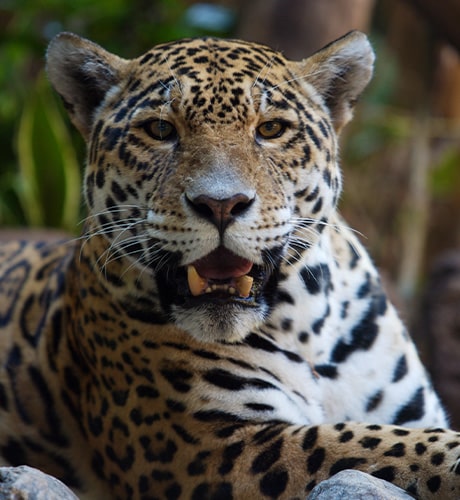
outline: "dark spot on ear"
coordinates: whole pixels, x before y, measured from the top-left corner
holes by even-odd
[[[107,80],[104,81],[104,85],[101,86],[100,82],[101,80],[95,75],[89,74],[79,68],[75,68],[71,73],[71,76],[80,88],[79,96],[84,96],[84,102],[81,103],[86,110],[93,110],[100,105],[109,87],[115,83],[113,76],[109,75],[107,71],[105,71]]]

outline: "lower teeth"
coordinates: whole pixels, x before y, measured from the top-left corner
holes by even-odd
[[[193,265],[189,265],[187,269],[187,275],[190,292],[193,296],[197,296],[211,293],[217,291],[225,292],[231,295],[235,295],[238,294],[241,298],[245,298],[249,297],[253,283],[253,278],[247,275],[242,276],[234,279],[231,284],[219,284],[213,283],[210,286],[207,279],[200,276]]]

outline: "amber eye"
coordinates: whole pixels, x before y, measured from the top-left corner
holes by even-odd
[[[286,129],[286,123],[278,120],[273,120],[265,122],[258,126],[257,131],[258,135],[263,139],[272,139],[280,137],[284,133]]]
[[[160,119],[156,119],[144,123],[143,127],[147,134],[153,138],[161,141],[174,139],[176,135],[176,130],[174,126],[169,122],[165,120]]]

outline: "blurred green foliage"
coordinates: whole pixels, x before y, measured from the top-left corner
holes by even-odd
[[[438,198],[445,198],[449,196],[457,196],[458,190],[458,186],[460,186],[460,149],[457,143],[446,149],[439,159],[433,171],[431,179],[431,190],[434,196]]]
[[[26,101],[22,114],[17,135],[17,154],[19,162],[18,180],[16,184],[17,193],[27,224],[33,226],[49,226],[72,230],[79,216],[80,194],[80,172],[77,155],[64,120],[57,105],[56,99],[42,73]]]
[[[84,165],[84,143],[69,125],[60,105],[47,84],[43,72],[45,51],[49,40],[60,31],[71,31],[95,41],[109,50],[123,57],[135,57],[157,43],[183,37],[205,35],[226,35],[232,24],[232,13],[216,6],[201,4],[200,13],[183,0],[66,0],[0,0],[0,124],[0,146],[2,153],[0,164],[0,225],[26,225],[56,227],[68,229],[74,228],[80,217],[80,174],[78,165]],[[206,16],[215,18],[220,16],[221,22],[211,29]]]

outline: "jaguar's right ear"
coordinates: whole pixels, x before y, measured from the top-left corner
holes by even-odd
[[[60,33],[50,42],[47,53],[47,73],[52,84],[63,100],[66,107],[74,124],[84,137],[88,139],[92,127],[95,111],[102,102],[108,91],[119,82],[127,61],[108,52],[96,44],[90,41],[71,33]]]
[[[374,52],[368,39],[364,34],[357,31],[352,31],[299,63],[295,69],[296,74],[301,75],[300,82],[305,81],[312,85],[329,110],[335,130],[338,134],[346,123],[351,119],[356,102],[360,95],[371,79],[375,57]]]

